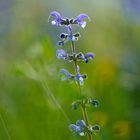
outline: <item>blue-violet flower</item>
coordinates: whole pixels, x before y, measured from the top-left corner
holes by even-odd
[[[71,79],[75,77],[71,74],[65,69],[61,69],[60,72],[60,74],[63,74],[63,77],[60,79],[64,81],[65,80]]]
[[[68,58],[68,54],[62,49],[58,49],[56,52],[56,55],[58,59],[62,59],[66,60]]]
[[[89,59],[93,59],[94,58],[94,54],[91,52],[86,53],[85,55],[81,52],[77,54],[77,56],[78,58],[84,60],[87,64],[89,60]]]
[[[52,11],[54,12],[51,12],[48,20],[49,20],[51,16],[54,17],[54,20],[51,21],[52,25],[61,26],[62,18],[62,16],[60,15],[61,14],[56,11]]]
[[[90,19],[89,18],[89,16],[85,14],[81,14],[77,16],[76,20],[77,24],[83,28],[85,28],[86,24],[86,21],[83,20],[86,18]]]
[[[76,69],[76,77],[75,75],[74,80],[78,81],[81,86],[84,84],[84,80],[86,77],[86,75],[81,75],[79,70],[79,66],[77,66]]]
[[[78,135],[83,136],[85,136],[85,131],[86,125],[84,121],[85,120],[78,120],[77,119],[76,124],[71,124],[69,125],[69,129],[73,131],[74,132],[74,136],[77,137]]]

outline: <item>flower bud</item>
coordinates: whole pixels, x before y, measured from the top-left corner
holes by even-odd
[[[90,102],[94,107],[98,107],[99,105],[99,101],[97,100],[93,100],[95,99],[91,100]]]
[[[81,103],[81,102],[82,101],[78,100],[72,103],[72,109],[74,110],[78,109],[78,108]]]
[[[92,130],[96,132],[100,131],[100,125],[96,124],[97,125],[92,126]]]
[[[58,41],[57,44],[57,46],[63,46],[64,44],[64,42],[62,41]]]
[[[80,37],[80,33],[79,32],[73,35],[76,37]]]
[[[59,37],[61,38],[59,39],[65,39],[67,36],[67,34],[63,33],[61,33]]]

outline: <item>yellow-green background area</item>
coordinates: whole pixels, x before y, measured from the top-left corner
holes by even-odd
[[[80,108],[74,111],[71,108],[71,103],[76,100],[84,96],[89,96],[100,101],[99,108],[91,107],[87,109],[91,124],[100,124],[101,128],[100,132],[93,136],[95,140],[129,140],[140,139],[140,113],[139,109],[140,95],[140,20],[140,10],[127,5],[128,0],[41,0],[1,0],[0,3],[0,140],[71,140],[75,139],[71,131],[69,131],[68,126],[70,123],[74,123],[79,119],[83,119]],[[80,95],[78,86],[74,82],[60,81],[59,69],[64,68],[74,73],[73,64],[65,61],[56,59],[56,51],[58,48],[55,43],[59,40],[59,33],[67,31],[66,27],[56,27],[47,22],[50,12],[54,10],[59,11],[65,17],[75,17],[81,13],[85,13],[89,15],[91,19],[84,30],[77,26],[74,27],[74,32],[80,31],[81,37],[76,44],[77,52],[82,51],[83,53],[94,52],[96,58],[87,64],[83,62],[78,62],[81,73],[85,73],[89,76],[82,88],[82,95]],[[70,43],[68,43],[63,47],[67,52],[71,52]],[[86,140],[86,137],[78,137],[77,140]]]

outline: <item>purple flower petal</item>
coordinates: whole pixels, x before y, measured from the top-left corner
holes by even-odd
[[[83,53],[81,51],[79,54],[79,57],[83,59],[83,61],[85,57]]]
[[[56,51],[56,55],[58,59],[62,59],[66,60],[68,56],[68,55],[63,49],[59,49]]]
[[[56,11],[54,11],[50,13],[49,20],[51,16],[54,17],[54,20],[50,22],[54,25],[58,25],[57,26],[61,25],[62,17],[63,16],[59,15],[61,14]]]
[[[80,69],[78,65],[77,64],[76,71],[77,75],[80,75],[80,70],[79,72]]]
[[[94,54],[91,52],[87,53],[85,55],[86,60],[88,58],[92,58],[93,59],[94,58]]]
[[[74,124],[70,124],[69,127],[70,130],[77,132],[81,132],[82,131],[81,127]]]
[[[77,16],[76,20],[79,25],[83,28],[86,26],[86,21],[83,20],[87,18],[89,19],[89,16],[85,14],[81,14]]]
[[[72,33],[72,26],[70,24],[68,27],[68,32],[71,33]]]
[[[77,125],[74,124],[70,124],[69,127],[70,130],[75,131],[77,130]]]
[[[76,122],[76,126],[77,125],[83,128],[84,127],[87,125],[85,124],[84,120],[77,120]]]
[[[89,20],[89,16],[85,14],[81,14],[77,16],[77,21],[80,22],[84,20],[82,19],[88,18]]]
[[[63,81],[68,79],[71,78],[71,74],[65,69],[61,69],[60,72],[61,74],[65,74],[63,75],[65,76],[60,79],[63,80]]]
[[[50,16],[52,16],[58,19],[61,19],[61,16],[59,12],[55,11],[54,11],[50,13]]]
[[[86,54],[85,53],[84,60],[86,63],[90,60],[88,59],[93,59],[94,58],[94,54],[91,52],[90,52]]]

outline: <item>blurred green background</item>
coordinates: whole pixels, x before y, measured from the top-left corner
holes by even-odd
[[[73,111],[70,104],[75,100],[82,97],[79,93],[79,89],[75,83],[70,83],[61,81],[59,75],[59,69],[64,68],[68,69],[71,73],[74,72],[73,64],[56,59],[57,42],[59,33],[67,31],[65,27],[56,27],[47,22],[50,12],[54,10],[58,11],[65,17],[75,17],[81,13],[85,13],[89,15],[92,20],[88,24],[84,30],[76,26],[74,30],[80,32],[82,36],[76,44],[76,49],[85,53],[89,51],[94,52],[96,58],[87,64],[79,62],[81,73],[87,73],[88,77],[82,89],[82,96],[89,96],[99,100],[100,104],[100,108],[89,108],[88,111],[90,122],[92,124],[101,124],[101,130],[97,135],[93,135],[94,140],[129,140],[140,139],[140,104],[140,62],[139,58],[140,52],[140,0],[70,0],[72,1],[64,0],[1,0],[0,3],[0,140],[71,140],[75,139],[72,134],[68,129],[69,123],[75,123],[77,119],[82,119],[82,114],[80,109]],[[64,48],[70,52],[70,44],[68,42]],[[87,140],[83,137],[78,137],[77,140]]]

